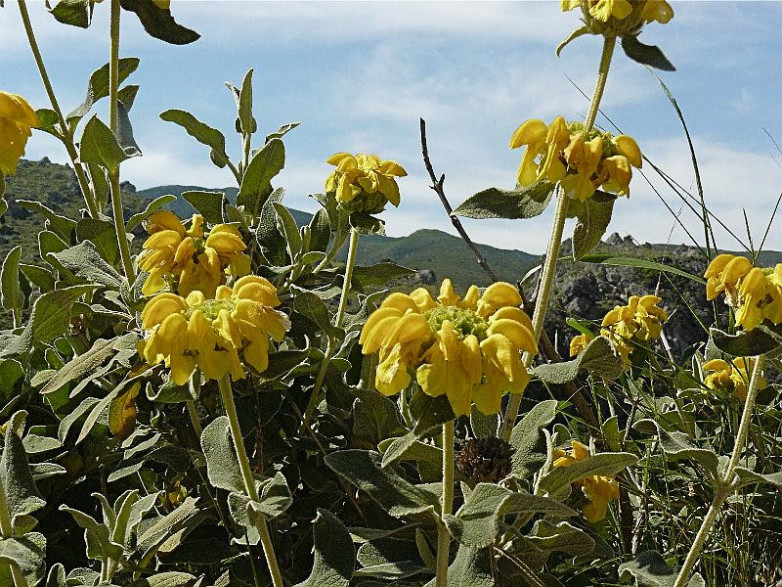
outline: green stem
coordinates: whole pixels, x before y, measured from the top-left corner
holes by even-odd
[[[443,478],[442,509],[438,527],[437,569],[436,582],[436,587],[448,587],[448,569],[451,538],[449,531],[444,522],[445,516],[452,514],[454,493],[454,420],[443,423],[442,439],[443,459]]]
[[[347,263],[345,268],[344,281],[335,321],[335,327],[341,328],[344,317],[356,258],[359,233],[355,229],[351,229]],[[329,337],[326,353],[317,374],[311,395],[304,412],[300,429],[302,432],[308,425],[324,382],[328,367],[336,346],[335,341]],[[335,253],[344,241],[344,239],[340,242],[336,242],[331,252]]]
[[[555,276],[556,266],[569,204],[569,196],[559,187],[558,192],[556,209],[542,273],[533,316],[533,323],[535,340],[539,342],[542,331]],[[593,126],[605,88],[616,41],[616,37],[606,36],[604,42],[595,89],[593,95],[585,122],[585,130],[589,131]],[[503,420],[500,436],[503,440],[508,441],[517,417],[523,396],[523,393],[510,395]],[[533,353],[525,353],[523,361],[526,368],[530,367],[535,356]]]
[[[202,433],[202,428],[195,403],[200,398],[201,386],[201,374],[200,370],[196,370],[190,381],[190,387],[191,399],[186,402],[188,414],[194,431],[196,434],[199,441]]]
[[[73,133],[60,107],[47,72],[31,23],[25,0],[18,0],[19,9],[28,40],[38,71],[51,104],[52,108],[57,115],[62,132],[61,140],[65,146],[76,176],[81,191],[91,217],[96,219],[99,215],[99,209],[83,167],[78,160],[78,156],[73,140]]]
[[[227,375],[219,380],[219,388],[221,397],[227,416],[246,492],[249,498],[254,501],[259,501],[259,496],[256,489],[254,478],[246,451],[240,427],[229,376]],[[283,587],[283,582],[267,523],[265,519],[259,516],[256,528],[259,533],[265,557],[274,587]]]
[[[616,37],[612,36],[605,36],[604,41],[596,84],[588,113],[584,125],[584,130],[587,132],[592,129],[598,112],[600,103],[605,89],[611,61],[616,43]]]
[[[335,238],[334,244],[322,261],[318,265],[313,271],[313,273],[317,273],[324,269],[333,259],[341,248],[345,241],[347,237],[347,235],[343,233],[341,234],[338,232]]]
[[[119,117],[118,110],[119,62],[120,10],[120,0],[111,0],[111,12],[110,35],[111,40],[109,70],[109,99],[110,127],[115,136],[118,136]],[[111,191],[112,214],[124,273],[130,285],[135,281],[135,272],[132,261],[126,232],[123,212],[122,197],[120,187],[120,173],[119,166],[113,170],[109,170],[109,179]]]
[[[686,587],[695,564],[699,558],[706,540],[726,499],[734,492],[733,477],[748,437],[761,375],[765,362],[765,357],[761,355],[757,357],[748,388],[742,417],[731,458],[725,471],[723,480],[718,482],[719,486],[709,511],[704,519],[676,580],[673,587]]]
[[[557,204],[550,237],[544,262],[543,271],[532,320],[535,340],[539,340],[542,331],[549,300],[553,286],[556,269],[569,202],[569,198],[563,189],[558,187]],[[524,393],[517,393],[510,396],[503,420],[500,437],[507,442],[510,438],[519,410]],[[526,369],[530,367],[534,358],[535,354],[527,351],[522,358]]]
[[[329,338],[326,351],[317,374],[309,400],[302,417],[302,421],[299,431],[304,431],[308,426],[318,398],[327,373],[328,366],[332,356],[334,344],[333,340]]]
[[[343,320],[351,286],[352,277],[356,259],[359,236],[357,229],[351,229],[348,254],[345,270],[343,286],[336,317],[335,324],[337,328],[341,328]]]

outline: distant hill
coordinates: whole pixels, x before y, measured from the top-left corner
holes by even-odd
[[[450,276],[456,287],[463,289],[474,283],[483,287],[491,282],[477,264],[474,256],[460,238],[438,230],[423,229],[404,237],[364,236],[359,240],[358,264],[367,265],[385,261],[391,261],[409,268],[428,272],[425,278],[437,281]],[[520,279],[538,257],[518,250],[506,250],[487,245],[477,245],[499,278],[510,281]],[[217,191],[225,193],[228,200],[234,200],[238,191],[235,187],[213,190],[195,186],[166,185],[136,192],[136,196],[152,199],[169,194],[178,196],[178,200],[166,206],[181,217],[187,217],[194,213],[192,206],[180,196],[185,191]],[[292,214],[298,225],[309,223],[312,214],[292,208]],[[347,255],[346,246],[336,259],[344,261]]]
[[[40,202],[59,213],[76,219],[84,205],[74,176],[69,166],[52,163],[46,157],[40,161],[21,161],[16,176],[8,177],[6,198],[10,210],[0,219],[0,262],[14,245],[22,245],[24,258],[31,261],[37,253],[37,235],[44,225],[38,214],[17,204],[16,199],[28,199]],[[459,238],[438,230],[422,229],[404,237],[365,236],[360,239],[358,263],[364,265],[385,261],[391,261],[423,272],[420,277],[425,281],[438,282],[445,277],[450,277],[458,288],[463,289],[473,283],[486,286],[489,282],[470,251]],[[174,194],[179,198],[167,206],[181,217],[186,218],[195,211],[180,195],[186,191],[223,191],[230,200],[234,200],[238,189],[233,187],[216,190],[195,186],[165,185],[138,191],[128,182],[123,183],[125,218],[143,209],[150,200],[166,194]],[[511,282],[523,276],[539,256],[516,250],[506,250],[487,245],[477,245],[500,278]],[[642,252],[630,250],[626,253],[647,257],[664,254],[687,253],[691,248],[673,245],[645,245]],[[782,261],[782,252],[766,251],[761,256],[761,263],[767,266]],[[311,214],[298,210],[291,211],[299,226],[309,222]],[[344,248],[337,260],[344,260],[347,253]],[[134,248],[138,248],[142,238],[138,238]]]

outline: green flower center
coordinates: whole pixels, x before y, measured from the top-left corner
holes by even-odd
[[[444,322],[448,321],[457,332],[462,339],[470,335],[475,335],[479,341],[486,338],[486,333],[489,327],[489,322],[470,309],[465,309],[452,306],[439,306],[425,312],[424,316],[432,329],[433,332],[438,332],[441,328]]]
[[[187,313],[188,320],[195,310],[200,310],[208,320],[212,320],[216,319],[221,311],[226,310],[231,311],[235,308],[233,302],[229,300],[217,300],[209,299],[189,309]]]

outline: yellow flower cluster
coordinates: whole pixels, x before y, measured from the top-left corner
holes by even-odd
[[[214,299],[206,298],[201,291],[193,291],[185,298],[172,293],[160,293],[148,301],[141,315],[142,326],[149,334],[148,338],[140,343],[139,352],[149,364],[163,362],[170,368],[173,381],[178,385],[184,385],[197,367],[207,379],[218,380],[229,374],[233,380],[244,378],[245,374],[239,355],[258,372],[263,372],[268,366],[269,337],[279,342],[290,328],[290,321],[284,313],[274,309],[280,303],[274,285],[264,278],[253,276],[239,278],[232,288],[224,285],[218,287]]]
[[[139,258],[139,268],[149,273],[142,290],[145,295],[151,295],[160,291],[167,286],[184,296],[198,290],[207,298],[214,297],[218,286],[226,282],[226,268],[234,278],[250,274],[250,259],[243,251],[247,248],[236,226],[225,224],[216,225],[206,234],[204,230],[204,218],[199,214],[193,215],[190,228],[186,229],[177,216],[168,210],[154,212],[145,223],[145,228],[151,235],[143,245],[144,250]]]
[[[674,16],[673,10],[666,0],[561,0],[561,11],[569,11],[580,7],[584,15],[584,19],[587,24],[592,24],[595,20],[602,23],[615,25],[612,32],[617,33],[628,32],[644,23],[648,24],[655,21],[666,25]]]
[[[581,509],[589,522],[594,523],[604,519],[606,515],[608,503],[619,498],[619,487],[617,481],[611,476],[592,475],[578,480],[574,484],[581,487],[583,494],[590,501]],[[556,460],[552,463],[554,467],[567,467],[591,457],[588,447],[579,442],[572,439],[570,453],[560,449],[553,451]]]
[[[518,185],[529,186],[542,178],[553,183],[559,182],[569,197],[583,202],[592,196],[597,189],[616,194],[630,196],[631,166],[640,168],[642,164],[641,152],[635,140],[627,135],[614,136],[594,129],[585,132],[583,124],[576,122],[567,122],[559,115],[548,127],[542,120],[534,119],[527,120],[516,129],[509,143],[511,149],[527,146],[518,173]]]
[[[18,95],[0,91],[0,175],[10,175],[15,173],[17,165],[24,152],[28,138],[32,135],[31,129],[38,126],[39,121],[35,112],[25,99]]]
[[[451,281],[447,279],[442,282],[439,298],[435,301],[424,287],[417,289],[410,294],[392,293],[368,319],[359,338],[365,355],[379,352],[380,363],[376,372],[376,388],[386,395],[394,395],[411,384],[411,372],[415,370],[416,380],[426,394],[434,397],[446,394],[457,417],[470,413],[472,401],[483,413],[492,414],[500,410],[502,392],[521,393],[529,382],[529,376],[522,362],[521,351],[536,352],[537,347],[530,318],[519,307],[521,299],[516,287],[504,282],[498,282],[488,287],[481,296],[476,286],[471,286],[463,299],[454,292]]]
[[[652,295],[631,296],[626,306],[617,306],[606,314],[602,321],[601,335],[607,337],[625,364],[629,364],[629,358],[634,348],[631,341],[648,342],[659,338],[664,323],[669,319],[665,310],[659,307],[662,298]]]
[[[736,324],[747,330],[752,330],[768,318],[774,325],[782,324],[782,264],[777,264],[774,269],[754,267],[751,261],[745,257],[728,254],[720,254],[710,263],[704,275],[707,279],[706,292],[708,300],[713,300],[723,293],[727,304],[734,308]]]
[[[402,166],[391,160],[381,160],[377,155],[340,153],[335,153],[326,162],[337,167],[325,181],[326,192],[335,192],[337,201],[351,211],[373,214],[381,213],[388,201],[397,208],[400,202],[400,192],[395,177],[403,177],[408,174]]]
[[[733,359],[732,364],[720,359],[716,359],[706,362],[701,369],[708,374],[705,378],[704,383],[707,388],[729,392],[742,401],[746,400],[747,389],[756,360],[748,357],[738,357]],[[767,383],[765,378],[760,374],[758,382],[758,388],[763,389]]]
[[[625,365],[630,365],[630,356],[634,349],[633,341],[642,342],[648,342],[659,337],[662,331],[663,324],[668,320],[668,316],[664,309],[659,307],[660,298],[653,295],[631,296],[627,305],[617,306],[606,314],[602,321],[600,335],[607,337]],[[576,356],[584,351],[593,337],[588,334],[579,334],[572,339],[570,345],[570,356]]]

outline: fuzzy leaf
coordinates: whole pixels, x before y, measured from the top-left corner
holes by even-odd
[[[314,561],[312,571],[309,578],[293,587],[348,587],[354,571],[356,556],[351,537],[344,525],[335,515],[324,509],[318,508],[314,526]]]
[[[504,517],[508,514],[541,514],[558,518],[576,516],[575,511],[556,500],[523,492],[514,492],[498,485],[487,483],[478,483],[463,505],[454,516],[446,516],[445,521],[453,537],[463,545],[475,548],[481,548],[489,546],[503,530]]]
[[[663,53],[657,46],[647,45],[640,42],[636,36],[631,35],[627,35],[622,38],[621,44],[626,55],[631,59],[641,64],[665,71],[676,71],[676,69]]]
[[[638,555],[636,560],[619,565],[619,577],[623,580],[634,578],[638,587],[674,587],[678,574],[679,567],[669,567],[664,558],[658,553],[654,551],[647,551]],[[685,587],[704,587],[707,585],[699,573],[695,573],[687,583]]]
[[[389,512],[392,516],[399,517],[439,509],[439,496],[426,489],[413,485],[389,469],[382,469],[382,454],[372,451],[351,449],[334,452],[325,457],[324,462],[338,475],[368,494]]]
[[[81,138],[79,155],[81,162],[98,164],[110,171],[115,171],[123,161],[129,157],[110,128],[95,115],[86,124]]]
[[[279,139],[272,139],[254,154],[247,167],[236,200],[237,205],[244,205],[253,217],[257,217],[272,192],[271,180],[283,169],[285,162],[285,150],[283,142]]]
[[[598,475],[605,476],[613,475],[636,463],[638,459],[634,454],[618,452],[620,453],[601,453],[587,458],[565,467],[553,467],[544,473],[540,479],[536,490],[536,494],[543,492],[553,497],[558,497],[568,493],[571,483],[588,476]]]
[[[145,30],[149,35],[170,44],[183,45],[194,42],[201,37],[198,33],[177,23],[173,17],[170,10],[158,7],[153,0],[120,0],[121,7],[136,14]]]
[[[17,312],[21,312],[23,301],[23,295],[20,288],[20,283],[19,266],[21,258],[21,246],[16,246],[9,251],[4,261],[0,270],[0,306],[5,310]]]
[[[531,218],[540,215],[548,205],[554,190],[554,185],[547,181],[540,181],[528,187],[519,187],[515,190],[504,190],[497,188],[489,188],[470,197],[453,211],[454,215],[477,219],[496,218],[512,219]]]
[[[11,518],[30,514],[42,508],[46,503],[42,498],[33,479],[21,435],[24,429],[27,412],[19,411],[13,414],[7,424],[4,447],[0,462],[0,481],[5,491],[8,510]]]
[[[186,191],[181,194],[183,198],[195,208],[204,218],[209,224],[218,224],[223,222],[224,218],[224,209],[226,201],[224,192],[198,191]]]
[[[207,474],[210,482],[213,486],[240,494],[244,492],[244,485],[231,434],[228,418],[221,415],[204,428],[201,437],[201,445],[207,465]]]
[[[557,400],[546,400],[535,405],[513,429],[509,441],[515,450],[512,460],[512,473],[521,478],[526,478],[540,465],[546,461],[546,443],[541,431],[553,421],[556,415]]]
[[[189,135],[196,139],[200,143],[210,147],[211,151],[210,155],[214,164],[221,168],[225,167],[229,160],[226,150],[226,141],[224,135],[218,130],[198,120],[190,113],[186,111],[174,109],[170,109],[160,114],[161,119],[167,121],[172,122],[181,126],[186,130]]]
[[[579,260],[593,250],[600,242],[610,222],[616,197],[605,194],[605,199],[597,196],[603,192],[597,192],[584,203],[582,211],[578,216],[573,235],[573,260]]]
[[[601,336],[592,340],[584,351],[573,360],[565,362],[544,364],[532,369],[532,373],[546,383],[563,384],[576,379],[579,370],[583,369],[610,381],[618,378],[624,371],[621,360],[615,356],[607,338]]]

